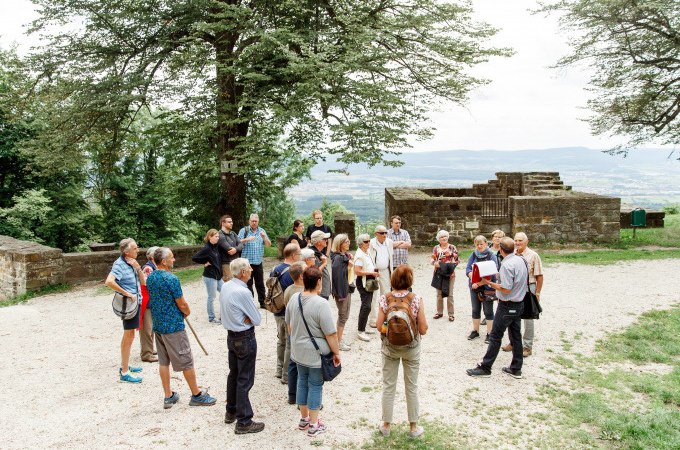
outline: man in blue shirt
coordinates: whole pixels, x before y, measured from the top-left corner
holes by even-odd
[[[288,384],[288,368],[290,360],[290,347],[286,348],[286,343],[288,339],[287,326],[285,322],[285,307],[278,312],[274,313],[277,327],[277,364],[275,374],[275,378],[280,378],[282,384]],[[288,270],[293,263],[300,261],[301,250],[299,246],[294,243],[289,243],[283,250],[284,261],[275,267],[270,274],[270,278],[278,274],[279,283],[283,293],[290,286],[295,284]]]
[[[220,308],[222,324],[228,331],[228,356],[229,372],[227,380],[227,398],[225,422],[229,424],[237,421],[235,428],[235,434],[257,433],[264,429],[264,423],[252,421],[253,412],[249,398],[249,392],[254,385],[255,367],[257,348],[254,327],[261,324],[261,316],[254,302],[252,292],[247,288],[247,283],[251,276],[252,270],[250,262],[244,258],[237,258],[229,264],[233,277],[230,281],[223,285],[220,295]]]
[[[500,283],[492,282],[483,277],[479,284],[488,285],[495,289],[499,300],[488,345],[487,351],[483,359],[476,368],[466,370],[467,374],[473,377],[490,377],[491,369],[499,352],[503,335],[507,328],[510,332],[513,349],[513,356],[510,366],[503,367],[502,371],[514,378],[522,378],[523,350],[521,336],[521,318],[523,311],[523,300],[528,288],[528,272],[526,264],[522,258],[514,254],[515,244],[511,238],[503,237],[500,243],[500,252],[503,257],[500,270]]]
[[[154,261],[158,268],[147,277],[147,287],[149,294],[149,302],[148,306],[152,312],[153,328],[155,335],[158,353],[160,376],[165,395],[164,402],[164,408],[169,410],[179,399],[179,394],[171,390],[170,383],[170,371],[169,367],[171,362],[175,372],[182,371],[192,393],[190,406],[213,406],[217,400],[198,388],[191,349],[185,327],[184,320],[190,313],[189,305],[184,298],[179,279],[169,271],[173,268],[175,258],[170,249],[166,247],[160,247],[154,253]]]
[[[253,281],[255,284],[259,305],[264,309],[265,292],[264,275],[263,269],[264,247],[271,247],[271,242],[265,230],[259,227],[259,216],[256,214],[251,214],[249,221],[249,225],[241,229],[238,235],[239,241],[243,246],[241,256],[249,261],[252,270],[252,274],[247,283],[247,287],[253,294]]]
[[[136,299],[141,304],[141,285],[146,284],[146,276],[136,259],[138,255],[138,245],[132,238],[124,238],[119,245],[121,255],[114,263],[110,272],[104,284],[113,290],[129,298]],[[121,382],[136,383],[142,382],[142,377],[136,377],[130,373],[142,372],[142,368],[129,365],[130,353],[135,334],[135,329],[139,328],[141,308],[140,306],[136,316],[131,319],[122,321],[124,330],[121,342],[121,365],[119,369],[119,378]]]

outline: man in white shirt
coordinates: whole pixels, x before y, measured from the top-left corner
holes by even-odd
[[[388,232],[385,226],[379,224],[375,229],[375,237],[371,239],[368,251],[368,255],[378,272],[379,290],[381,296],[391,291],[390,275],[393,270],[393,241],[387,237]],[[369,325],[375,329],[379,325],[375,323],[377,316],[377,303],[374,295],[371,307],[371,312],[369,316]]]

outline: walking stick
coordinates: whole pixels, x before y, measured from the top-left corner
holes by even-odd
[[[198,343],[201,348],[205,354],[206,355],[208,355],[208,353],[196,333],[188,318],[186,317],[185,316],[185,320],[190,329]]]

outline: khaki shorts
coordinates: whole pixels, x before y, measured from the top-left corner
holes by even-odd
[[[173,370],[177,372],[192,369],[194,365],[191,349],[187,334],[185,330],[181,330],[173,333],[165,334],[155,333],[158,356],[160,366],[168,366],[172,363]]]

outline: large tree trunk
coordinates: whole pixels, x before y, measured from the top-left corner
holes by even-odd
[[[218,216],[228,214],[233,217],[235,231],[246,224],[246,183],[244,174],[237,172],[236,161],[238,137],[246,137],[248,130],[248,123],[238,123],[239,113],[239,100],[237,92],[236,81],[233,72],[226,70],[232,63],[232,53],[237,37],[233,35],[226,35],[216,41],[217,92],[216,99],[218,156],[220,167],[220,180],[221,188],[220,195],[216,210]]]

